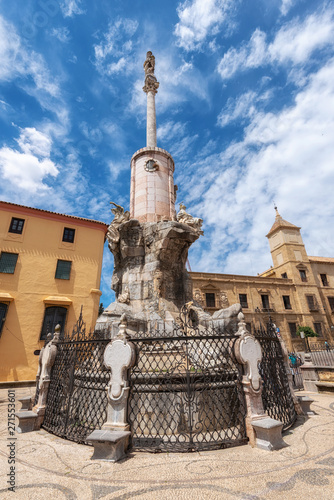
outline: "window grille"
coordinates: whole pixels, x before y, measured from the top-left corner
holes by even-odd
[[[48,333],[54,333],[56,325],[60,323],[61,329],[61,333],[63,333],[65,325],[67,310],[65,307],[57,307],[53,306],[51,307],[46,307],[44,317],[41,334],[40,339],[45,340]]]
[[[291,305],[290,298],[289,296],[283,296],[283,300],[285,309],[292,309]]]
[[[75,230],[76,229],[73,229],[65,227],[64,229],[62,241],[72,243],[74,242]]]
[[[263,309],[269,310],[270,307],[269,303],[269,299],[268,295],[261,295]]]
[[[329,286],[328,279],[327,280],[327,275],[325,274],[320,274],[320,276],[323,286]]]
[[[0,261],[0,273],[14,274],[15,269],[18,257],[18,254],[15,253],[1,252]]]
[[[62,279],[69,280],[70,278],[71,267],[72,261],[58,260],[57,265],[55,277],[57,279]]]
[[[304,270],[299,270],[300,276],[302,282],[307,282],[307,280],[306,271]]]
[[[212,307],[214,308],[216,304],[215,303],[215,294],[213,293],[206,293],[206,306],[208,307]]]
[[[297,328],[296,323],[290,322],[288,324],[290,332],[291,337],[297,338]]]
[[[1,336],[2,330],[5,320],[8,307],[8,305],[3,303],[0,303],[0,338]]]
[[[314,329],[315,333],[319,334],[318,335],[318,336],[322,336],[322,324],[319,322],[315,322],[314,325]]]
[[[16,218],[12,218],[11,221],[9,229],[9,232],[18,234],[22,234],[25,220],[23,219]]]
[[[240,304],[242,307],[243,308],[248,308],[247,294],[239,294],[239,300]]]
[[[330,305],[331,311],[332,312],[334,312],[334,297],[328,297],[329,307]]]
[[[318,311],[318,305],[316,299],[314,295],[306,295],[306,297],[308,305],[310,311]]]

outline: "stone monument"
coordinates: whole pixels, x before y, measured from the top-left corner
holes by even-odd
[[[202,220],[187,213],[185,205],[181,202],[178,214],[175,209],[177,185],[175,187],[173,176],[175,167],[173,158],[166,150],[157,147],[155,99],[159,85],[155,75],[155,58],[150,50],[144,63],[145,79],[143,90],[147,96],[147,146],[138,150],[131,159],[131,175],[130,212],[112,201],[114,218],[109,226],[107,237],[110,249],[114,257],[114,269],[111,286],[116,295],[116,301],[108,306],[97,322],[96,329],[101,329],[107,325],[112,325],[112,337],[116,337],[121,315],[126,314],[129,332],[133,334],[140,329],[147,329],[150,323],[175,321],[182,306],[193,298],[191,280],[186,270],[186,262],[189,248],[202,234]],[[206,314],[204,320],[221,321],[225,313],[215,314],[216,319]],[[235,305],[232,312],[227,312],[228,316],[236,318],[241,306]],[[195,304],[194,314],[201,316],[201,304]]]

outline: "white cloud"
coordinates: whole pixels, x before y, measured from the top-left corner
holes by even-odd
[[[226,105],[221,112],[218,117],[217,122],[222,128],[232,122],[239,120],[239,123],[253,116],[257,110],[257,106],[259,103],[263,103],[269,100],[272,95],[271,90],[258,94],[252,91],[247,92],[241,95],[237,99],[229,98],[227,101]]]
[[[334,200],[332,193],[334,182],[333,158],[334,154],[334,59],[310,76],[307,86],[298,93],[293,104],[276,113],[254,112],[242,141],[233,143],[219,155],[212,155],[197,163],[197,174],[191,173],[182,180],[184,184],[196,178],[196,198],[203,201],[196,203],[192,192],[186,201],[192,200],[191,212],[204,218],[206,235],[215,243],[198,258],[198,269],[243,274],[260,272],[271,265],[269,249],[265,236],[274,221],[273,200],[277,203],[281,215],[291,222],[302,227],[304,241],[310,255],[322,254],[333,255],[334,235],[324,214],[334,214]],[[213,170],[216,175],[207,177]]]
[[[329,45],[334,45],[334,17],[333,10],[328,9],[320,14],[313,14],[308,17],[302,22],[297,19],[293,20],[279,29],[272,43],[266,42],[266,34],[259,29],[256,29],[250,40],[238,49],[234,48],[230,48],[224,55],[218,65],[218,71],[223,79],[227,79],[231,78],[239,71],[244,71],[250,68],[256,68],[265,65],[289,64],[296,65],[306,63],[313,53],[317,50]]]
[[[51,31],[51,35],[55,37],[60,41],[63,43],[68,43],[70,40],[70,33],[68,28],[66,27],[61,27],[57,28],[53,28]]]
[[[55,177],[58,175],[59,171],[56,165],[50,158],[51,145],[52,143],[49,137],[33,128],[27,128],[22,130],[19,138],[17,141],[21,151],[16,150],[6,147],[0,148],[0,166],[2,177],[21,190],[27,190],[34,193],[39,190],[47,190],[48,188],[44,181],[48,175]]]
[[[178,6],[177,11],[180,21],[176,24],[174,33],[178,39],[178,45],[188,51],[200,49],[208,36],[215,35],[219,27],[223,22],[227,22],[227,15],[230,10],[231,0],[186,0]]]
[[[138,21],[127,18],[119,18],[114,22],[109,24],[108,31],[104,34],[100,43],[94,45],[95,65],[98,71],[102,74],[110,75],[110,74],[122,72],[126,74],[132,71],[135,63],[133,52],[133,42],[131,39],[136,32],[138,27]]]
[[[80,15],[85,13],[85,11],[80,7],[81,3],[81,0],[64,0],[60,2],[60,7],[64,17],[74,17],[74,15]]]
[[[280,10],[282,15],[285,16],[289,11],[299,0],[282,0],[281,7],[280,5]]]

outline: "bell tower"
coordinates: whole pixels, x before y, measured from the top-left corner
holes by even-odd
[[[133,156],[131,162],[130,217],[141,222],[157,222],[162,221],[175,220],[175,192],[173,175],[175,167],[173,158],[168,152],[163,149],[157,147],[156,130],[156,122],[155,97],[159,84],[154,73],[155,67],[155,58],[150,50],[144,63],[145,79],[143,90],[147,96],[147,116],[146,139],[146,147],[138,150]]]

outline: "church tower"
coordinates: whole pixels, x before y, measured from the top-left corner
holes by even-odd
[[[310,263],[300,231],[301,228],[283,219],[279,213],[277,207],[275,207],[276,215],[274,223],[267,235],[269,242],[276,277],[293,279],[295,283],[305,282],[313,284],[314,278]]]
[[[145,75],[145,82],[143,90],[147,95],[147,136],[146,147],[139,150],[134,154],[131,160],[131,180],[130,203],[130,216],[140,222],[154,222],[175,220],[175,190],[173,176],[175,167],[173,158],[168,152],[163,149],[157,147],[156,128],[155,96],[159,85],[154,73],[155,65],[155,58],[152,52],[148,51],[144,65]]]

